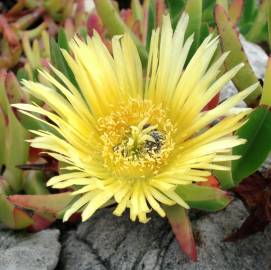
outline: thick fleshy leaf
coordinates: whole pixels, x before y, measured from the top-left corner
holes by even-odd
[[[1,176],[0,177],[0,194],[10,195],[12,191],[11,188],[6,180]]]
[[[0,149],[4,149],[5,147],[5,133],[3,132],[6,127],[7,119],[7,117],[2,108],[1,103],[0,105],[0,131],[1,129],[0,136]],[[2,170],[2,166],[4,165],[5,155],[5,151],[0,151],[0,170]],[[1,88],[0,90],[1,92]]]
[[[232,199],[228,193],[217,188],[195,185],[196,184],[192,184],[190,185],[184,185],[180,186],[176,189],[176,193],[185,201],[186,201],[191,208],[195,208],[198,209],[212,212],[220,210],[224,208],[230,203]]]
[[[29,227],[32,223],[33,225],[33,221],[29,215],[21,209],[17,208],[2,194],[0,194],[0,222],[4,224],[8,227],[14,229],[23,229]]]
[[[13,214],[14,206],[6,199],[5,195],[1,194],[0,195],[0,221],[7,226],[11,228],[15,226],[15,224]]]
[[[235,184],[232,175],[232,170],[224,171],[220,170],[216,170],[213,172],[217,179],[218,179],[222,189],[229,189],[235,186]],[[233,162],[229,161],[224,161],[226,162],[221,162],[220,165],[225,166],[229,168],[231,168],[232,165],[230,164]]]
[[[226,10],[228,10],[228,0],[216,0],[216,4],[219,5],[220,5]]]
[[[260,172],[256,172],[245,179],[233,190],[244,203],[247,207],[249,209],[254,209],[258,207],[263,207],[268,213],[270,217],[271,211],[271,205],[266,204],[266,200],[267,198],[266,193],[270,194],[269,195],[268,198],[271,194],[271,177],[267,178],[264,177]]]
[[[128,27],[121,18],[115,8],[111,0],[95,0],[95,3],[96,9],[104,25],[108,32],[111,36],[124,34],[126,32],[130,34],[136,45],[143,65],[144,67],[147,63],[147,60],[148,56],[147,52],[145,48],[137,37]]]
[[[208,179],[207,181],[199,182],[195,185],[201,186],[204,186],[216,188],[220,188],[220,184],[216,177],[212,176],[210,176],[206,179]]]
[[[23,187],[25,192],[29,195],[48,194],[49,192],[46,186],[45,180],[44,177],[44,173],[41,171],[37,171],[29,170],[31,171],[26,171],[24,172],[23,183]]]
[[[243,8],[244,2],[244,0],[233,0],[229,7],[229,15],[231,19],[232,23],[236,25],[238,22],[241,16]]]
[[[271,106],[271,58],[270,56],[267,65],[267,67],[264,80],[264,83],[262,96],[260,102],[260,104],[264,105]]]
[[[20,191],[22,187],[22,172],[15,166],[26,162],[28,158],[28,145],[25,141],[28,137],[28,133],[22,126],[17,119],[11,107],[7,96],[6,85],[7,74],[3,70],[0,75],[0,118],[3,118],[0,121],[0,125],[5,125],[0,128],[4,128],[0,132],[5,134],[0,136],[0,143],[4,143],[3,147],[0,152],[2,152],[0,159],[5,165],[4,177],[8,182],[14,191]]]
[[[30,116],[25,114],[18,111],[17,108],[13,108],[16,113],[17,111],[16,116],[18,120],[19,120],[21,125],[27,130],[44,130],[48,131],[53,134],[59,135],[57,131],[46,122],[42,122]],[[38,115],[36,113],[36,116],[39,118],[43,118]],[[32,114],[35,115],[34,113]]]
[[[245,89],[253,84],[259,82],[253,71],[243,50],[241,43],[239,39],[239,34],[236,29],[233,25],[231,21],[223,7],[218,4],[215,9],[215,18],[220,36],[221,43],[221,47],[223,52],[231,52],[225,61],[225,66],[227,70],[229,70],[239,64],[243,62],[245,65],[238,73],[233,79],[233,81],[238,90],[241,91]],[[262,91],[262,87],[259,85],[255,91],[248,96],[245,100],[248,105],[255,106],[260,95]]]
[[[186,33],[186,37],[188,37],[192,34],[194,34],[194,41],[189,52],[187,62],[191,59],[199,45],[201,27],[202,19],[202,0],[188,0],[186,4],[185,10],[189,16],[189,21]]]
[[[203,22],[207,22],[211,25],[215,24],[214,23],[214,19],[213,12],[214,6],[216,2],[215,0],[205,0],[201,3],[203,4],[202,15],[202,20]]]
[[[64,29],[62,28],[60,28],[58,32],[58,37],[57,42],[60,48],[69,51],[69,49],[68,40]]]
[[[209,31],[209,27],[208,23],[204,22],[202,22],[201,25],[200,36],[199,40],[199,44],[201,44],[206,37],[210,34]],[[203,18],[202,19],[203,21]]]
[[[150,1],[147,1],[147,7],[146,5],[147,13],[147,24],[146,41],[146,47],[148,51],[149,49],[150,43],[153,29],[157,28],[156,27],[156,1],[152,0],[148,0]]]
[[[136,21],[141,21],[143,18],[143,11],[142,6],[139,0],[132,0],[131,3],[131,8],[133,16]]]
[[[157,0],[156,3],[156,27],[161,27],[162,23],[162,20],[164,15],[166,11],[166,9],[165,0]]]
[[[95,13],[91,13],[89,16],[87,23],[87,26],[88,34],[91,38],[93,35],[95,30],[102,38],[103,36],[103,25],[101,20],[99,16]]]
[[[183,10],[185,6],[185,0],[177,0],[179,1],[173,0],[166,0],[166,3],[168,8],[172,23],[173,27],[174,28],[175,28]]]
[[[50,40],[50,47],[51,53],[50,51],[51,56],[51,60],[53,65],[60,71],[77,87],[78,87],[75,77],[70,68],[66,62],[61,52],[60,47],[55,41],[52,37]]]
[[[255,15],[255,14],[257,11],[257,9],[258,5],[257,0],[245,0],[244,3],[244,10],[242,15],[241,22],[243,24],[249,22],[249,21],[254,19]]]
[[[32,217],[33,221],[33,224],[27,229],[32,232],[36,232],[49,228],[50,226],[54,221],[53,219],[49,218],[50,219],[41,216],[35,213],[34,213]]]
[[[22,229],[27,228],[33,224],[34,222],[32,218],[23,210],[16,207],[14,207],[13,212],[14,221],[14,225],[13,229]]]
[[[235,155],[240,155],[241,158],[232,162],[232,168],[233,178],[236,185],[246,177],[250,175],[257,170],[266,159],[271,149],[271,113],[268,109],[263,107],[259,107],[254,111],[250,114],[248,122],[241,128],[237,132],[238,136],[247,140],[247,143],[234,148],[232,153]]]
[[[270,0],[262,0],[258,5],[257,3],[257,8],[258,10],[256,18],[253,21],[253,23],[249,29],[245,36],[248,40],[254,42],[258,42],[262,41],[262,33],[264,32],[264,40],[266,37],[266,32],[263,31],[264,26],[265,28],[266,22],[266,13],[268,2],[270,2]]]
[[[268,2],[267,11],[267,18],[268,30],[269,44],[269,48],[271,51],[271,1]]]
[[[75,197],[71,195],[71,192],[67,192],[63,193],[47,195],[13,195],[8,197],[9,201],[20,207],[33,210],[39,213],[47,213],[57,217],[61,214],[72,201]]]
[[[8,72],[6,75],[5,83],[5,87],[7,95],[8,100],[10,104],[24,102],[29,102],[29,95],[24,91],[22,91],[21,87],[14,73],[12,72]]]
[[[189,218],[185,209],[178,205],[176,205],[169,207],[165,207],[166,214],[176,238],[181,248],[193,261],[197,261],[197,255],[196,246],[193,235],[191,224]]]

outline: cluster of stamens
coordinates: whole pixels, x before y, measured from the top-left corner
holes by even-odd
[[[113,147],[113,151],[119,153],[131,161],[140,159],[146,155],[153,156],[160,151],[165,137],[162,133],[157,130],[157,125],[153,126],[153,125],[147,123],[149,119],[145,119],[137,125],[139,126],[130,126],[130,130],[120,143]]]
[[[119,110],[113,112],[109,115],[99,120],[99,130],[101,133],[101,138],[103,145],[102,155],[104,160],[104,165],[114,171],[117,176],[124,177],[144,177],[158,173],[161,166],[167,163],[168,156],[172,151],[174,147],[172,136],[174,128],[169,119],[166,118],[165,111],[159,106],[153,106],[150,101],[131,101],[129,105],[119,106]]]

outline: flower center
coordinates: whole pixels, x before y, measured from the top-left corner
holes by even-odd
[[[153,156],[160,151],[162,145],[165,138],[165,135],[161,132],[157,130],[157,125],[153,126],[154,125],[147,124],[148,120],[149,119],[145,119],[136,126],[130,126],[130,130],[120,143],[113,147],[113,151],[116,152],[121,153],[123,156],[132,161],[142,158],[146,155]]]
[[[98,130],[100,131],[102,144],[102,155],[104,162],[104,166],[113,171],[116,176],[132,179],[140,177],[144,178],[158,173],[161,167],[167,163],[170,154],[174,148],[173,135],[175,129],[172,123],[166,116],[166,112],[159,106],[155,106],[149,101],[137,101],[133,100],[125,104],[121,104],[117,110],[113,110],[111,114],[98,120]]]

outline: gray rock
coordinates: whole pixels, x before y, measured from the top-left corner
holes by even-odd
[[[59,231],[55,229],[51,230],[46,230],[36,233],[31,234],[27,233],[17,232],[13,232],[9,230],[0,230],[0,270],[54,270],[57,264],[61,246],[58,241],[59,235]]]
[[[197,241],[198,251],[198,262],[194,263],[189,260],[181,251],[175,239],[167,220],[153,215],[152,220],[147,224],[140,224],[131,222],[127,216],[119,218],[112,215],[112,209],[105,209],[101,210],[89,221],[80,225],[76,231],[71,231],[65,235],[63,245],[59,269],[64,270],[104,270],[108,269],[113,270],[158,270],[162,269],[171,270],[179,269],[192,270],[232,270],[255,269],[268,270],[271,266],[271,258],[270,254],[271,244],[271,238],[270,227],[263,233],[259,233],[236,243],[228,243],[222,241],[224,237],[240,226],[241,223],[248,214],[240,201],[234,201],[227,209],[221,212],[204,216],[197,220],[193,220],[193,226]]]
[[[243,46],[245,52],[248,58],[249,63],[251,64],[252,68],[255,73],[257,77],[262,79],[264,78],[268,57],[264,50],[259,46],[253,43],[246,41],[241,35],[241,42]],[[226,84],[221,91],[220,97],[220,101],[223,101],[230,97],[238,92],[236,88],[232,82]],[[246,106],[244,102],[242,102],[237,106],[240,107],[244,107]]]
[[[242,35],[241,37],[241,42],[243,46],[245,54],[247,55],[249,63],[251,64],[251,66],[257,77],[263,79],[264,77],[268,59],[268,56],[262,48],[256,44],[246,41],[244,37]]]

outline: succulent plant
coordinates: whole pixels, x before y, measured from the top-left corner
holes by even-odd
[[[12,8],[0,16],[0,31],[2,32],[0,66],[0,222],[13,229],[28,229],[34,231],[49,227],[57,218],[62,218],[67,207],[74,203],[74,197],[70,195],[73,189],[62,189],[57,192],[46,186],[46,182],[52,177],[58,175],[61,163],[43,153],[43,149],[34,149],[25,141],[34,137],[28,130],[46,130],[53,133],[52,123],[45,116],[39,121],[27,113],[21,114],[11,103],[37,104],[46,110],[49,106],[21,89],[20,80],[25,79],[44,84],[54,89],[60,79],[50,66],[56,67],[70,82],[74,88],[80,91],[78,80],[67,62],[67,52],[71,53],[69,41],[76,33],[83,41],[97,32],[108,49],[112,53],[111,37],[128,33],[137,47],[143,68],[146,68],[148,55],[151,47],[151,37],[154,30],[162,25],[162,17],[165,12],[170,13],[171,23],[174,29],[183,13],[187,13],[190,18],[184,39],[194,34],[194,41],[184,65],[185,68],[200,45],[210,33],[219,34],[219,46],[210,62],[210,66],[224,53],[231,52],[225,61],[222,71],[226,72],[243,61],[244,67],[232,80],[239,92],[258,81],[244,53],[240,39],[240,33],[251,41],[268,43],[271,47],[271,5],[269,0],[261,0],[259,8],[256,0],[216,0],[179,0],[145,0],[142,5],[139,0],[132,0],[130,9],[119,10],[116,2],[109,0],[95,0],[95,9],[88,14],[84,8],[83,1],[46,0],[46,1],[19,0]],[[217,211],[225,207],[231,200],[229,191],[234,192],[244,201],[251,213],[248,219],[236,233],[228,237],[228,241],[241,238],[264,228],[270,221],[270,174],[259,176],[256,172],[267,158],[271,149],[270,137],[271,133],[271,60],[269,59],[263,86],[259,85],[245,100],[247,107],[254,108],[245,125],[236,131],[236,135],[247,140],[247,143],[233,148],[232,156],[241,156],[239,160],[226,161],[224,166],[229,166],[232,170],[220,172],[215,170],[205,183],[187,185],[176,189],[177,194],[187,202],[190,207],[200,210]],[[196,260],[196,246],[187,210],[179,205],[163,207],[181,247],[192,259]],[[218,106],[219,96],[217,93],[202,110],[206,112]],[[57,82],[49,82],[40,75],[38,69],[46,70]],[[251,192],[257,192],[257,198],[251,198]]]

